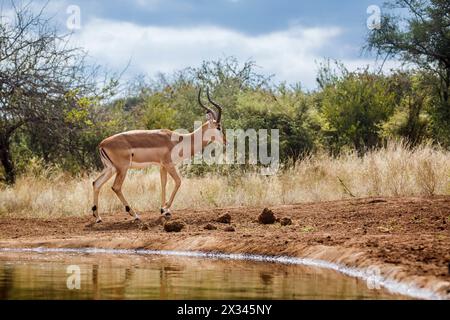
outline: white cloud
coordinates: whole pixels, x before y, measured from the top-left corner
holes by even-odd
[[[78,32],[75,37],[78,43],[86,48],[93,57],[110,68],[123,69],[131,58],[131,63],[128,73],[146,73],[151,75],[160,72],[171,72],[190,66],[198,66],[202,61],[220,58],[227,56],[236,56],[241,62],[252,58],[262,68],[262,72],[268,74],[276,74],[276,80],[284,80],[290,82],[300,82],[308,88],[314,88],[317,69],[316,62],[323,60],[321,52],[325,47],[342,33],[341,29],[337,27],[319,28],[304,28],[300,26],[292,26],[285,30],[257,36],[246,35],[233,30],[212,26],[202,26],[186,28],[181,28],[154,26],[141,26],[131,23],[97,19],[93,19]]]

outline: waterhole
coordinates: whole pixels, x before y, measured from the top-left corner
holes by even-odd
[[[208,259],[196,257],[158,255],[75,252],[26,252],[0,251],[0,299],[403,299],[404,296],[392,294],[386,290],[368,285],[367,281],[347,276],[333,270],[299,265],[227,259]]]

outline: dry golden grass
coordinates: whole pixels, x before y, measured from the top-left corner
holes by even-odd
[[[354,153],[347,154],[334,158],[324,155],[315,155],[298,162],[293,167],[280,171],[278,175],[268,177],[253,173],[247,173],[239,177],[231,177],[214,175],[185,179],[175,201],[174,211],[178,208],[208,208],[232,206],[274,205],[342,199],[353,197],[380,196],[424,196],[450,194],[450,152],[427,145],[421,146],[412,150],[404,147],[402,143],[390,143],[387,148],[371,152],[361,158]],[[93,173],[79,178],[71,178],[62,173],[49,175],[45,178],[31,174],[20,177],[14,186],[0,190],[0,214],[11,216],[55,217],[65,215],[78,215],[89,214],[92,203],[92,182],[97,173]],[[157,211],[160,206],[160,186],[158,169],[154,168],[146,171],[130,171],[124,186],[124,193],[132,206],[139,211]],[[100,212],[122,211],[122,206],[110,188],[113,178],[103,188],[100,195]],[[169,192],[173,185],[169,183]]]

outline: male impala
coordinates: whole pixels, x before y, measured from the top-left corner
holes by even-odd
[[[166,129],[156,130],[138,130],[121,133],[107,138],[100,143],[99,148],[100,156],[105,168],[97,179],[93,182],[94,198],[93,214],[98,224],[102,220],[98,212],[98,198],[101,187],[116,173],[116,176],[112,188],[124,206],[126,211],[137,220],[140,219],[137,213],[130,207],[121,190],[128,169],[139,169],[154,165],[160,165],[161,191],[161,212],[166,218],[170,218],[171,214],[170,210],[177,192],[181,184],[181,179],[176,169],[176,165],[181,161],[190,158],[197,153],[202,151],[213,140],[211,137],[217,138],[220,143],[225,143],[225,138],[222,131],[221,124],[222,107],[210,99],[209,90],[206,91],[209,102],[217,108],[217,112],[205,106],[201,100],[201,90],[199,90],[198,99],[200,106],[206,110],[207,121],[197,130],[188,134],[180,134]],[[168,202],[166,202],[166,195],[167,173],[173,178],[175,185]],[[180,152],[175,152],[179,149],[179,144],[188,141],[190,146],[188,150],[184,149]],[[201,144],[193,144],[195,137],[201,136]]]

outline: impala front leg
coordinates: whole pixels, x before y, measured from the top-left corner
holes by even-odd
[[[170,214],[170,209],[172,205],[176,195],[181,185],[181,179],[175,167],[176,166],[168,166],[167,168],[166,166],[166,170],[170,175],[175,183],[175,185],[170,197],[169,201],[165,204],[163,209],[166,217],[170,217],[171,213]]]
[[[165,167],[161,166],[160,170],[161,190],[161,208],[160,210],[161,214],[165,214],[169,212],[168,211],[166,207],[166,196],[167,176],[167,171]]]

